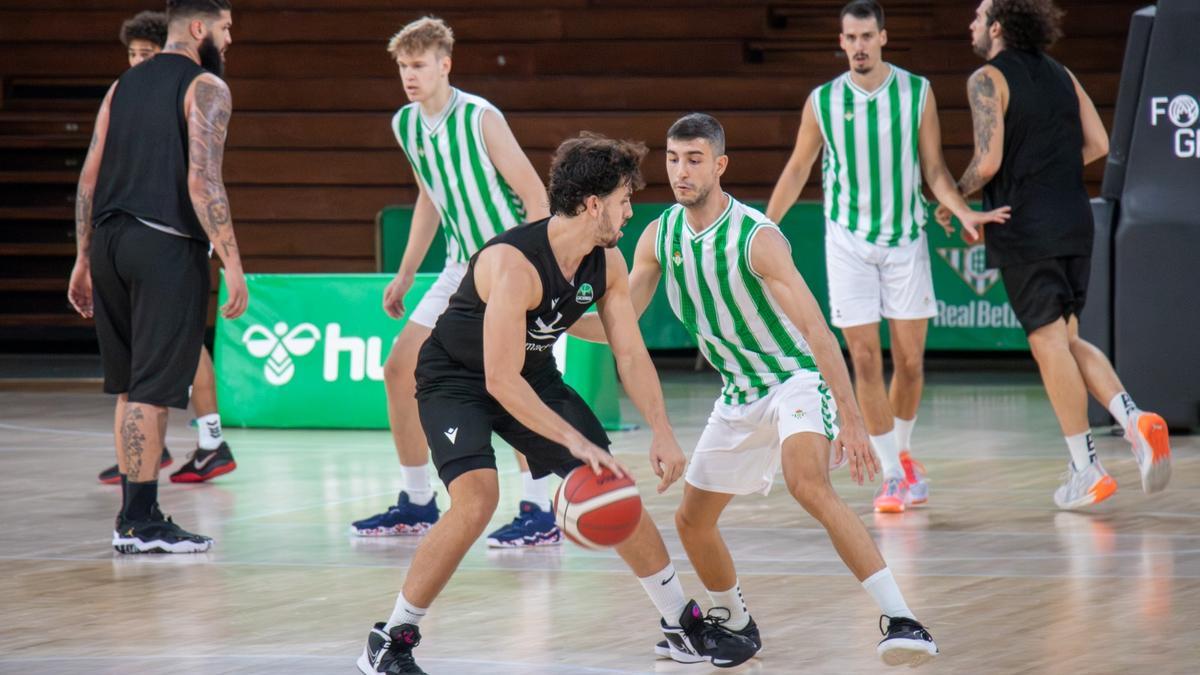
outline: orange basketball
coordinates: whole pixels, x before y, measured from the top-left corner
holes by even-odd
[[[616,546],[633,534],[641,518],[642,504],[637,488],[631,479],[619,477],[606,468],[598,477],[589,466],[581,466],[570,472],[555,494],[554,507],[557,525],[568,539],[585,548],[594,549]]]

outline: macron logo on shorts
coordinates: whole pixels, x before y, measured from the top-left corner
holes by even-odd
[[[456,441],[458,428],[449,428],[443,433],[450,441],[453,445]]]

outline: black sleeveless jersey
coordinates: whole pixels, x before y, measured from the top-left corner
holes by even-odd
[[[548,218],[513,228],[496,236],[472,257],[462,283],[450,300],[448,308],[439,318],[429,339],[422,348],[416,374],[419,388],[424,388],[442,378],[467,378],[482,381],[484,376],[483,322],[486,305],[480,298],[475,285],[474,272],[479,254],[488,247],[507,243],[521,251],[537,271],[542,287],[542,298],[535,308],[526,312],[525,329],[525,361],[521,373],[527,380],[534,381],[548,375],[557,376],[558,372],[552,350],[554,344],[606,291],[606,256],[604,247],[597,247],[584,257],[572,279],[565,279],[548,241]]]
[[[126,71],[119,79],[110,104],[110,119],[96,188],[93,221],[97,227],[116,214],[123,213],[168,226],[191,238],[207,243],[208,237],[197,217],[188,191],[189,145],[187,120],[184,113],[184,99],[191,82],[206,71],[188,57],[172,53],[158,55]]]
[[[1006,49],[989,62],[1004,75],[1010,92],[1008,106],[1004,116],[1003,158],[998,172],[983,189],[983,202],[985,210],[1007,205],[1012,207],[1011,218],[1007,223],[987,226],[985,245],[989,267],[1002,267],[1056,257],[1091,255],[1094,226],[1092,213],[1083,178],[1082,150],[1083,138],[1079,101],[1069,72],[1055,60],[1040,52]]]

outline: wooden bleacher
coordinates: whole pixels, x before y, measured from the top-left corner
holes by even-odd
[[[666,127],[683,111],[713,111],[726,126],[732,162],[725,181],[743,199],[766,199],[788,155],[808,91],[846,69],[836,41],[840,0],[450,0],[432,3],[403,0],[235,0],[234,29],[227,70],[235,105],[226,163],[226,178],[246,268],[250,272],[372,271],[375,263],[373,216],[382,206],[414,199],[412,176],[388,126],[390,114],[406,101],[384,46],[389,35],[434,3],[458,34],[452,82],[499,105],[540,173],[548,167],[550,152],[562,139],[584,129],[641,140],[661,150]],[[73,255],[73,204],[76,181],[100,96],[127,64],[116,35],[122,19],[159,3],[128,0],[5,0],[0,12],[0,341],[90,338],[88,323],[73,317],[64,295]],[[970,158],[971,128],[964,79],[979,63],[967,43],[973,5],[956,0],[886,1],[890,39],[885,58],[931,78],[938,99],[947,161],[956,174]],[[1074,71],[1110,123],[1129,15],[1145,2],[1059,0],[1067,13],[1064,38],[1052,53]],[[661,201],[670,199],[660,154],[652,154],[646,167],[649,186],[639,199]],[[1101,165],[1086,171],[1091,190],[1098,189]],[[802,198],[820,198],[814,175]]]

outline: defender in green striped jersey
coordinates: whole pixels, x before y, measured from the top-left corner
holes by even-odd
[[[397,504],[381,514],[353,522],[351,531],[360,536],[419,535],[439,518],[428,471],[428,452],[414,397],[416,355],[463,278],[468,259],[496,235],[529,219],[536,220],[549,216],[547,191],[497,108],[483,98],[455,89],[449,82],[454,37],[450,28],[440,19],[425,17],[407,25],[389,41],[388,52],[396,62],[409,103],[391,119],[391,128],[412,169],[418,191],[406,249],[395,277],[384,290],[383,309],[394,318],[408,318],[389,354],[384,370],[390,424],[399,459],[404,488]],[[489,545],[506,547],[558,544],[562,539],[550,516],[547,480],[533,480],[520,454],[516,455],[524,472],[525,498],[518,510],[519,535],[508,526],[489,535]],[[404,298],[440,224],[447,246],[447,258],[441,275],[410,313],[405,311]]]
[[[850,70],[813,91],[805,102],[795,147],[768,203],[767,216],[778,223],[800,194],[818,154],[823,149],[821,182],[826,220],[826,254],[831,322],[843,331],[854,364],[856,389],[873,445],[882,463],[885,480],[874,500],[875,511],[894,513],[928,500],[928,486],[921,466],[910,457],[910,440],[923,388],[923,361],[928,319],[937,315],[927,241],[923,230],[929,210],[922,193],[922,175],[937,198],[972,231],[987,222],[1002,222],[1008,218],[1008,207],[985,213],[972,212],[957,190],[943,160],[935,97],[928,80],[882,60],[882,47],[888,42],[882,7],[872,0],[855,0],[842,8],[840,44],[849,61]],[[894,370],[890,393],[885,389],[879,322],[888,318]]]
[[[860,483],[877,469],[841,351],[808,287],[794,265],[787,240],[770,218],[721,191],[720,178],[728,165],[722,126],[709,115],[694,113],[679,119],[667,133],[666,169],[677,204],[666,210],[639,238],[628,288],[636,311],[644,313],[662,276],[673,311],[697,339],[702,353],[721,375],[724,384],[688,467],[683,501],[676,515],[681,542],[715,606],[726,608],[731,614],[722,626],[762,643],[738,587],[736,571],[716,524],[733,496],[769,492],[780,469],[795,500],[824,526],[843,561],[898,627],[909,627],[909,640],[885,639],[878,650],[886,662],[918,664],[938,653],[932,640],[910,638],[925,629],[916,623],[875,544],[859,518],[836,493],[829,480],[830,463],[849,455],[851,476]],[[584,339],[604,340],[604,332],[596,317],[584,317],[568,332]],[[678,660],[689,659],[666,641],[655,651]],[[841,413],[840,433],[834,420]]]

